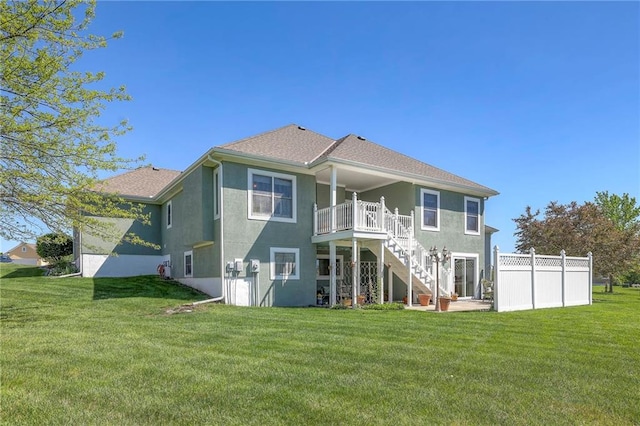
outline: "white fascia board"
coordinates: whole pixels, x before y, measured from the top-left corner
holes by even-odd
[[[114,194],[118,197],[126,201],[130,202],[148,204],[159,204],[159,203],[155,197],[144,197],[131,195],[121,194]]]
[[[341,168],[350,169],[356,171],[368,170],[379,176],[411,183],[437,189],[450,190],[456,192],[488,198],[489,197],[499,195],[499,192],[488,188],[484,190],[480,188],[432,178],[427,179],[423,176],[410,173],[405,173],[370,165],[341,159],[328,158],[311,165],[311,171],[321,165],[326,166],[335,165]]]
[[[222,160],[231,161],[247,165],[266,168],[300,174],[315,175],[315,172],[311,171],[308,164],[298,162],[290,161],[255,155],[242,153],[220,148],[212,148],[212,154],[218,154],[215,156]]]
[[[154,197],[154,201],[159,204],[164,202],[182,189],[175,190],[175,187],[185,179],[189,174],[202,165],[206,164],[210,157],[212,157],[219,161],[232,161],[247,165],[263,167],[296,173],[313,175],[314,173],[310,172],[308,166],[302,163],[273,159],[266,157],[259,156],[241,153],[240,152],[215,147],[208,150],[171,182],[160,192]]]

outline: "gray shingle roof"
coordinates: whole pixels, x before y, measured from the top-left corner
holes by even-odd
[[[474,182],[425,163],[372,142],[351,134],[338,140],[335,145],[322,157],[328,160],[333,159],[359,163],[390,171],[418,175],[427,178],[489,191],[494,191],[489,188],[478,184]]]
[[[124,196],[130,196],[147,198],[151,198],[155,196],[174,179],[182,173],[174,170],[156,168],[149,166],[139,168],[107,179],[100,182],[96,187],[97,191],[109,193],[115,193]]]
[[[241,154],[261,157],[268,159],[281,160],[303,164],[311,163],[316,164],[332,160],[340,160],[385,170],[393,174],[416,175],[427,180],[433,180],[451,184],[465,186],[489,193],[498,193],[492,189],[425,163],[354,135],[348,135],[340,139],[335,140],[293,124],[284,127],[235,142],[217,147],[227,151],[233,151]]]
[[[306,129],[295,124],[291,124],[277,129],[216,147],[211,152],[229,153],[297,164],[302,167],[312,167],[327,161],[346,162],[365,168],[369,167],[395,175],[413,176],[428,181],[467,187],[489,195],[498,194],[494,190],[464,178],[448,172],[354,135],[349,135],[337,140]],[[179,171],[149,167],[143,167],[102,181],[95,189],[99,191],[115,193],[125,196],[148,198],[156,197],[170,183],[182,173]]]
[[[292,124],[287,126],[234,142],[216,147],[240,153],[305,164],[314,160],[324,153],[335,141],[328,137],[306,129],[295,124]]]

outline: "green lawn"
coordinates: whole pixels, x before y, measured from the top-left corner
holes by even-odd
[[[414,311],[383,311],[276,308],[243,308],[207,304],[190,313],[168,314],[166,310],[204,297],[187,289],[149,277],[129,279],[42,278],[37,269],[1,265],[1,424],[154,424],[233,424],[242,425],[297,424],[511,424],[640,424],[640,290],[618,288],[612,296],[595,289],[593,306],[508,313],[482,312],[437,314]]]

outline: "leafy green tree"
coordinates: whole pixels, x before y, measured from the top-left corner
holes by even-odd
[[[68,236],[64,234],[50,233],[37,238],[36,245],[36,251],[39,256],[52,264],[59,264],[65,257],[70,256],[73,252],[73,240]]]
[[[46,229],[63,233],[77,227],[109,241],[120,240],[114,226],[94,216],[124,217],[148,223],[148,216],[143,214],[142,206],[128,203],[115,195],[103,195],[94,191],[100,172],[129,168],[140,159],[129,160],[118,157],[113,138],[129,130],[128,123],[122,122],[109,126],[101,124],[99,117],[106,103],[130,100],[123,87],[103,91],[98,88],[104,72],[79,72],[77,62],[84,52],[105,47],[108,38],[87,33],[87,28],[95,13],[95,0],[0,1],[0,104],[0,138],[2,146],[0,152],[0,236],[18,241],[31,239]],[[127,242],[147,244],[133,234],[123,237]],[[122,34],[116,33],[109,38],[118,38]]]
[[[621,229],[629,229],[637,227],[640,222],[640,205],[637,205],[635,197],[631,197],[626,192],[621,196],[614,194],[609,194],[607,190],[603,192],[596,192],[596,196],[594,201],[601,209],[605,216],[612,220],[617,227]]]
[[[606,216],[610,219],[619,230],[633,232],[640,236],[640,205],[637,205],[635,197],[631,197],[627,192],[621,196],[614,194],[609,194],[607,190],[602,192],[596,192],[595,202]],[[620,271],[615,277],[616,281],[636,282],[640,273],[640,249],[630,260],[628,270]]]
[[[547,205],[542,218],[539,211],[533,212],[528,206],[523,214],[514,220],[517,226],[516,237],[516,249],[520,252],[527,252],[532,246],[540,254],[555,254],[564,249],[568,256],[583,256],[592,251],[594,270],[596,274],[609,277],[609,291],[613,291],[611,286],[616,276],[628,270],[635,262],[640,251],[640,236],[635,226],[621,228],[605,215],[603,211],[598,205],[588,202],[582,205],[575,202],[564,205],[552,202]]]

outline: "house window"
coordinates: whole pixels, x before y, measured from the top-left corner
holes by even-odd
[[[423,230],[429,230],[438,231],[440,222],[440,192],[424,189],[423,189],[421,190],[422,212],[421,226]]]
[[[166,225],[167,229],[172,227],[172,203],[170,200],[167,204],[167,213],[166,220],[167,218]]]
[[[213,177],[214,193],[214,219],[218,219],[220,216],[220,192],[219,173],[219,169],[215,169]]]
[[[281,174],[263,171],[259,170],[249,169],[248,176],[249,187],[248,190],[248,215],[250,219],[269,220],[287,222],[296,222],[296,180],[295,176]]]
[[[330,271],[331,273],[330,264],[330,255],[318,255],[316,263],[317,271],[317,279],[330,279]],[[343,255],[336,255],[336,276],[338,279],[342,278],[343,260]]]
[[[295,248],[270,248],[270,279],[276,280],[300,279],[299,262],[299,249]]]
[[[188,251],[184,253],[184,276],[187,277],[192,277],[193,275],[193,253],[192,251]]]
[[[24,254],[27,250],[27,249],[24,245],[21,249]]]
[[[480,235],[479,221],[480,222],[479,210],[480,212],[480,200],[475,198],[465,197],[465,233],[467,234]]]

